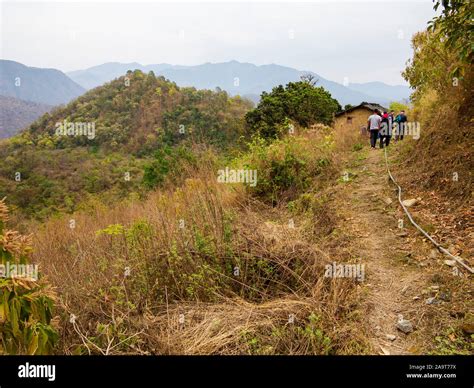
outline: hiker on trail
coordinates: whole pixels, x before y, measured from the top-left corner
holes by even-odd
[[[396,116],[395,121],[397,124],[397,134],[395,138],[397,140],[403,140],[407,118],[407,117],[404,110],[403,110]]]
[[[391,110],[389,114],[388,113],[389,123],[389,135],[392,136],[393,125],[394,121],[394,110]]]
[[[400,134],[400,114],[402,113],[398,113],[395,118],[394,120],[395,126],[395,141],[398,141]]]
[[[369,116],[368,121],[368,126],[370,133],[370,140],[371,148],[374,149],[376,145],[377,139],[381,125],[382,119],[377,109],[374,109],[373,114]]]
[[[391,137],[392,137],[394,125],[395,119],[395,111],[393,110],[392,109],[388,115],[389,126],[388,137],[387,147],[390,142]]]
[[[381,122],[381,130],[379,131],[380,137],[380,148],[384,148],[384,145],[388,146],[390,141],[390,137],[389,126],[390,125],[389,120],[389,116],[387,112],[388,111],[384,111]]]

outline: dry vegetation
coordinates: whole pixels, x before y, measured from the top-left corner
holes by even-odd
[[[472,172],[474,167],[472,157],[472,146],[474,142],[473,79],[472,66],[465,66],[463,77],[452,78],[450,67],[457,62],[450,51],[442,51],[449,60],[434,65],[427,62],[426,66],[436,72],[434,77],[427,77],[423,88],[418,91],[409,119],[420,123],[421,135],[419,140],[407,139],[396,147],[398,156],[392,158],[393,172],[404,189],[406,198],[421,198],[411,211],[417,221],[433,238],[453,254],[461,257],[472,269],[474,249],[473,239],[474,235],[472,189]],[[420,311],[427,328],[423,346],[427,351],[437,354],[472,354],[474,325],[472,276],[466,272],[446,265],[447,257],[436,251],[430,243],[417,244],[417,256],[424,268],[429,283],[424,290],[425,296],[447,299],[435,306],[423,306]],[[433,43],[421,43],[420,58],[412,69],[411,77],[416,78],[417,66],[424,67],[423,56]]]
[[[462,85],[448,87],[442,96],[434,91],[427,92],[410,113],[410,120],[419,122],[421,130],[420,139],[416,141],[410,141],[402,151],[400,163],[401,169],[408,172],[405,182],[412,187],[420,187],[426,190],[434,189],[455,206],[461,205],[471,199],[472,175],[474,168],[472,157],[472,145],[474,141],[474,107],[472,103],[474,99],[473,74],[466,74]],[[455,172],[458,176],[458,181],[452,180]]]
[[[75,228],[71,228],[69,217],[50,220],[34,235],[35,258],[46,277],[56,287],[60,297],[61,337],[59,353],[121,354],[126,353],[149,354],[346,354],[367,352],[364,335],[358,328],[357,306],[359,295],[356,280],[324,278],[324,267],[339,254],[350,260],[350,255],[341,247],[347,237],[333,232],[335,217],[328,203],[323,207],[319,201],[303,193],[292,202],[273,207],[258,199],[241,185],[218,184],[212,167],[202,167],[185,184],[172,190],[155,192],[145,202],[126,202],[107,210],[100,209],[74,214]],[[319,182],[336,178],[338,162],[333,158],[339,145],[321,147],[331,134],[327,129],[301,135],[307,140],[301,153],[312,151],[318,157],[331,158],[331,168],[321,171]],[[314,182],[307,190],[314,190]]]

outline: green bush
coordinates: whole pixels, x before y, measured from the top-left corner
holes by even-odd
[[[38,355],[51,354],[59,336],[51,324],[53,314],[54,294],[47,286],[35,279],[17,276],[0,278],[0,354],[25,354]],[[31,252],[28,238],[10,230],[4,229],[7,218],[8,210],[3,199],[0,203],[0,263],[4,269],[8,265],[28,264],[28,257]]]
[[[282,139],[276,140],[269,144],[261,138],[256,137],[250,145],[248,153],[243,156],[243,167],[257,171],[257,185],[248,188],[253,194],[267,201],[274,203],[279,199],[293,199],[308,189],[314,180],[331,162],[330,151],[332,147],[332,142],[326,143],[327,137],[324,141],[290,136]]]
[[[172,173],[174,177],[179,177],[184,168],[187,166],[195,164],[196,157],[189,149],[184,146],[175,147],[173,148],[169,146],[165,146],[157,151],[156,150],[153,161],[144,166],[143,183],[146,188],[151,189],[162,185],[170,173]]]

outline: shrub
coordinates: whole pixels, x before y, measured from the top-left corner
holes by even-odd
[[[270,144],[260,138],[255,138],[250,145],[249,151],[243,158],[243,165],[249,169],[257,170],[257,185],[248,189],[255,195],[272,203],[276,203],[277,199],[284,200],[292,199],[309,188],[316,176],[320,174],[322,170],[331,164],[331,157],[330,152],[333,146],[331,134],[323,138],[287,137],[283,139],[276,140]]]
[[[36,279],[22,277],[16,275],[12,277],[0,278],[0,353],[42,355],[51,353],[58,338],[57,334],[51,323],[53,314],[54,294],[46,285]],[[6,230],[5,226],[8,216],[8,210],[3,199],[0,203],[0,263],[4,269],[12,265],[27,264],[28,257],[31,252],[29,237],[21,235],[14,231]]]
[[[175,177],[180,175],[186,165],[195,164],[196,160],[196,156],[187,148],[183,146],[173,148],[169,146],[165,146],[155,152],[154,159],[151,163],[145,165],[144,169],[143,182],[144,186],[150,189],[163,185],[169,174],[172,172]]]

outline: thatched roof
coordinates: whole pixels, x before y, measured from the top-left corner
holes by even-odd
[[[354,106],[350,108],[337,113],[336,112],[336,117],[341,115],[345,113],[348,113],[355,110],[360,108],[365,109],[372,111],[376,110],[377,108],[380,112],[387,111],[388,111],[388,109],[376,103],[374,103],[362,102],[362,103],[356,106]]]

